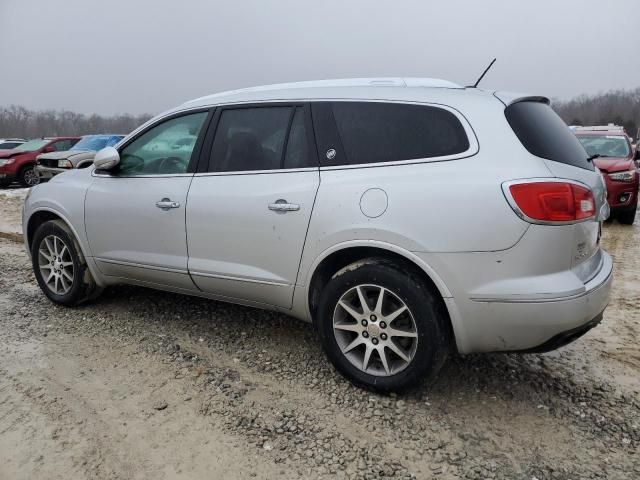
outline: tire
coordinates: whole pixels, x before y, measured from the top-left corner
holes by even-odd
[[[39,285],[44,294],[54,303],[66,306],[75,306],[98,296],[102,290],[98,287],[89,270],[78,243],[73,234],[64,222],[60,220],[52,220],[44,223],[38,227],[34,235],[31,249],[33,270]],[[49,279],[52,270],[60,272],[64,269],[65,273],[56,274],[59,280],[53,278]],[[51,259],[55,257],[54,252],[58,253],[62,261],[51,263]]]
[[[35,164],[31,164],[26,166],[21,169],[18,176],[18,180],[23,187],[31,187],[36,185],[40,183],[39,175],[35,168]]]
[[[618,213],[617,216],[618,221],[622,224],[628,225],[632,225],[634,223],[636,214],[636,208],[631,209],[633,210],[629,210]]]
[[[322,345],[329,359],[338,371],[356,385],[380,392],[401,391],[434,377],[444,363],[450,350],[450,334],[449,321],[439,298],[425,282],[410,269],[384,259],[370,258],[353,263],[334,274],[321,293],[317,315],[315,320]],[[363,311],[359,290],[367,305],[368,312]],[[379,294],[384,290],[382,308],[378,308]],[[363,369],[368,349],[370,352],[366,369]],[[404,359],[394,352],[399,348],[404,355]],[[406,309],[393,319],[394,314],[402,310],[403,303]],[[363,343],[349,350],[350,346],[359,341]],[[383,363],[381,350],[387,359]]]

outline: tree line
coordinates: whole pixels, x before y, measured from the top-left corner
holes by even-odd
[[[64,110],[44,110],[38,111],[25,108],[21,106],[12,105],[7,107],[0,107],[0,138],[6,138],[15,137],[28,139],[46,136],[72,136],[101,133],[127,134],[152,117],[147,114],[137,115],[123,114],[111,116],[103,116],[95,114],[87,115]]]
[[[20,106],[13,105],[6,107],[0,107],[0,138],[14,137],[29,138],[36,138],[44,136],[82,135],[96,133],[117,133],[127,134],[150,118],[148,114],[137,115],[123,114],[112,116],[86,115],[64,110],[30,110]],[[635,138],[640,124],[640,88],[633,90],[616,90],[594,95],[582,95],[568,101],[553,100],[552,106],[568,125],[604,125],[611,123],[624,126],[629,134]]]
[[[552,106],[568,125],[606,125],[610,123],[624,126],[631,137],[636,138],[640,124],[640,88],[633,90],[616,90],[594,95],[582,95],[568,101],[553,101]]]

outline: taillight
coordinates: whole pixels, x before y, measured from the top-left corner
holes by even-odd
[[[515,183],[508,186],[509,192],[517,208],[528,219],[546,222],[569,222],[582,220],[595,216],[596,212],[595,200],[590,189],[573,183],[565,182],[550,182],[541,181],[537,182]]]

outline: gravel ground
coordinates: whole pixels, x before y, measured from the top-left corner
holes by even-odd
[[[640,348],[637,341],[640,325],[640,225],[626,227],[614,223],[605,226],[603,244],[615,256],[616,272],[613,297],[602,324],[574,344],[545,355],[492,355],[453,357],[431,387],[423,386],[403,396],[382,396],[354,388],[334,371],[322,354],[311,326],[279,314],[134,287],[109,288],[98,301],[72,310],[53,305],[39,292],[22,245],[0,238],[0,414],[0,479],[280,478],[557,479],[640,479]]]

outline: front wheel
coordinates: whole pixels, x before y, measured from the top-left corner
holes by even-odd
[[[89,270],[72,233],[63,221],[56,220],[46,222],[39,226],[34,235],[31,252],[33,269],[38,283],[44,294],[52,301],[59,304],[69,306],[77,305],[97,295],[100,291]]]
[[[318,328],[322,344],[330,360],[337,370],[357,385],[383,392],[401,390],[414,386],[424,379],[432,376],[440,369],[449,351],[449,336],[448,321],[436,295],[422,279],[405,268],[383,259],[372,258],[360,261],[344,268],[333,276],[321,294],[317,319]]]
[[[38,173],[35,168],[35,165],[28,165],[21,169],[18,179],[20,183],[21,183],[23,187],[32,187],[40,183],[40,178]]]

